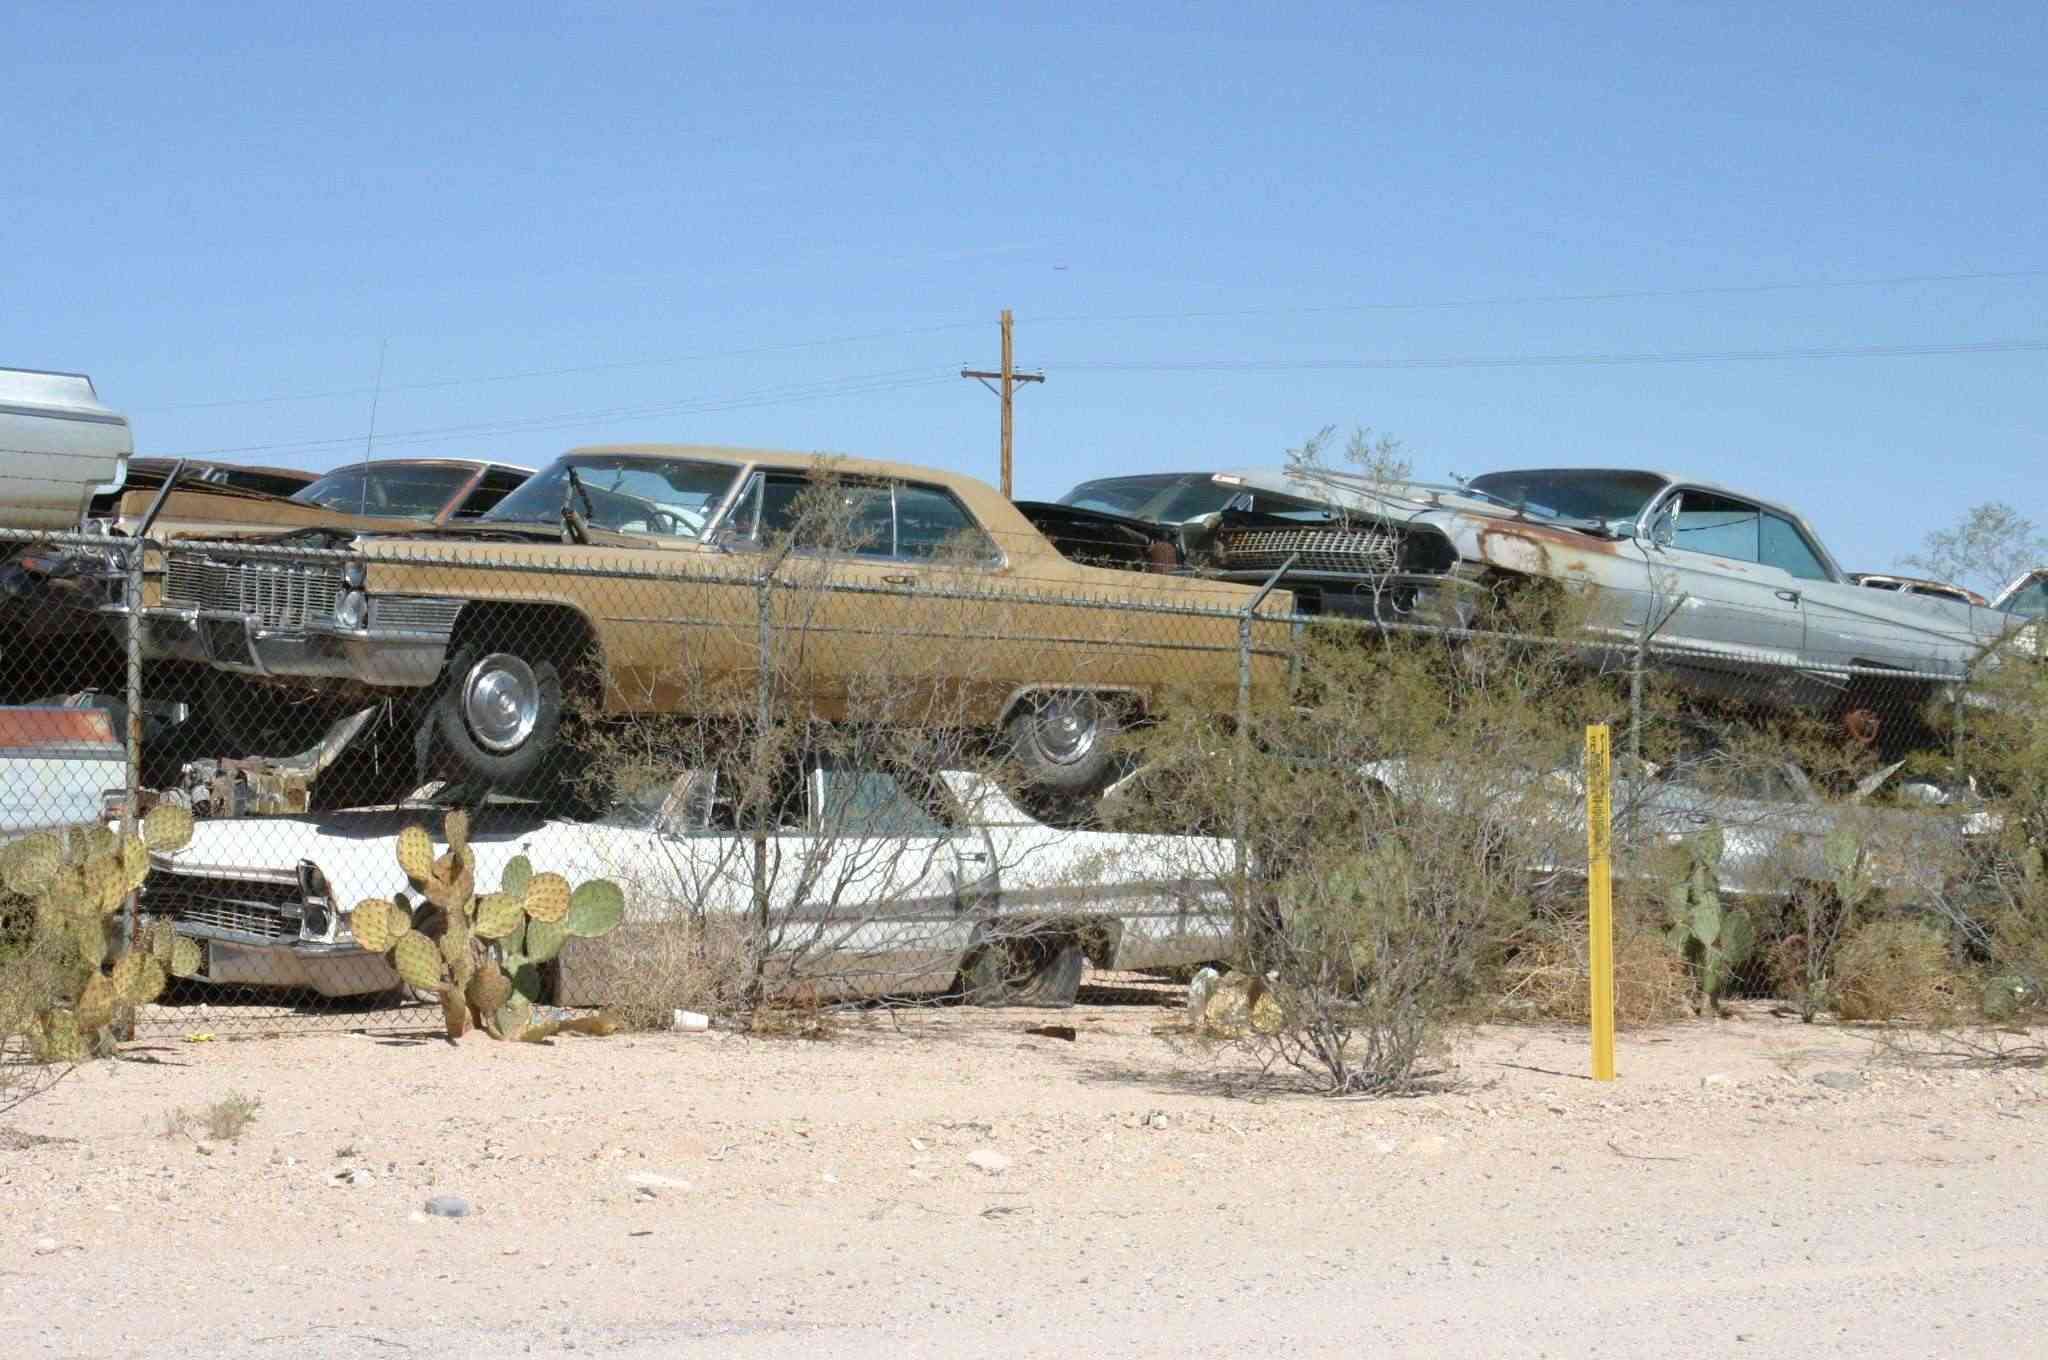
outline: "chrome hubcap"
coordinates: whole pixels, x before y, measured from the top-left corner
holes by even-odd
[[[531,668],[519,657],[495,652],[482,658],[472,667],[464,683],[461,705],[465,723],[481,745],[500,754],[516,748],[530,736],[537,724],[540,706],[540,686]]]
[[[1062,765],[1076,763],[1089,755],[1098,740],[1098,726],[1093,701],[1082,697],[1067,697],[1051,701],[1039,711],[1037,722],[1037,738],[1042,751],[1049,760]]]

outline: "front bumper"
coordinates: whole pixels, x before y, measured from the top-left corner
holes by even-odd
[[[400,984],[394,969],[382,955],[369,953],[357,945],[329,897],[323,877],[309,861],[290,871],[182,867],[159,857],[142,891],[140,906],[144,918],[168,921],[177,934],[200,943],[204,955],[198,980],[224,986],[265,987],[311,991],[325,997],[370,995],[392,990]]]
[[[449,619],[449,627],[420,629],[377,627],[373,601],[372,626],[346,630],[330,623],[293,626],[264,625],[244,615],[219,611],[162,607],[144,611],[145,653],[153,658],[183,660],[246,675],[277,678],[346,679],[379,688],[422,688],[433,684],[444,666],[452,633],[452,620],[464,602],[406,600],[405,604],[439,606]]]

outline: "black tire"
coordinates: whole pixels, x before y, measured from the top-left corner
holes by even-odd
[[[1068,692],[1030,696],[1015,710],[1004,726],[1010,756],[1017,764],[1022,782],[1034,789],[1067,797],[1087,797],[1099,792],[1110,783],[1116,771],[1116,739],[1122,727],[1115,706],[1093,694]]]
[[[1031,937],[993,942],[977,948],[961,968],[960,993],[968,1004],[985,1007],[1027,1007],[1061,1009],[1074,1005],[1086,965],[1085,954],[1077,940],[1057,937]]]
[[[442,689],[434,701],[434,727],[464,774],[491,788],[508,791],[521,789],[534,782],[544,771],[554,751],[563,713],[563,684],[559,667],[553,659],[521,655],[516,644],[490,645],[472,641],[457,649],[450,659]]]

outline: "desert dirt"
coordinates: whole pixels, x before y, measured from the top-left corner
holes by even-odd
[[[2047,1087],[2041,1073],[1899,1066],[1859,1031],[1804,1025],[1756,1007],[1728,1020],[1623,1034],[1616,1083],[1591,1082],[1583,1030],[1485,1027],[1460,1034],[1445,1090],[1409,1099],[1335,1101],[1295,1094],[1176,1033],[1178,991],[1089,993],[1072,1011],[857,1013],[822,1040],[674,1034],[560,1039],[544,1046],[341,1033],[198,1044],[167,1032],[72,1075],[0,1120],[0,1334],[17,1357],[692,1356],[1619,1356],[1727,1354],[1877,1357],[2036,1355],[2048,1330]],[[233,1142],[165,1131],[171,1110],[197,1111],[237,1091],[262,1101],[255,1121]],[[466,1199],[467,1217],[428,1217],[435,1195]],[[1070,1023],[1072,1042],[1026,1032]]]

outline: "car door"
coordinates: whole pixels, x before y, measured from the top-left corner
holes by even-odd
[[[1807,622],[1801,606],[1807,583],[1764,556],[1767,546],[1776,560],[1786,556],[1778,539],[1782,520],[1756,505],[1720,492],[1680,485],[1669,490],[1651,511],[1648,555],[1654,594],[1681,602],[1658,639],[1745,661],[1790,664],[1800,660]]]
[[[997,920],[1096,917],[1117,928],[1117,967],[1142,968],[1200,964],[1229,956],[1233,924],[1230,880],[1236,868],[1233,842],[1214,837],[1093,831],[1051,827],[1030,816],[984,775],[959,770],[942,776],[971,820],[988,838],[1001,881]]]
[[[805,774],[801,819],[770,838],[768,869],[773,920],[771,951],[791,980],[865,995],[941,990],[951,982],[977,926],[993,903],[993,859],[986,841],[913,774],[829,759],[815,762]]]
[[[782,642],[776,654],[825,717],[912,714],[925,726],[946,726],[946,710],[962,702],[963,691],[1009,673],[997,660],[1013,630],[1003,626],[1002,601],[987,590],[989,574],[1000,560],[993,543],[957,498],[941,487],[913,482],[816,478],[804,470],[758,472],[742,493],[723,546],[740,551],[790,550],[772,622]]]

